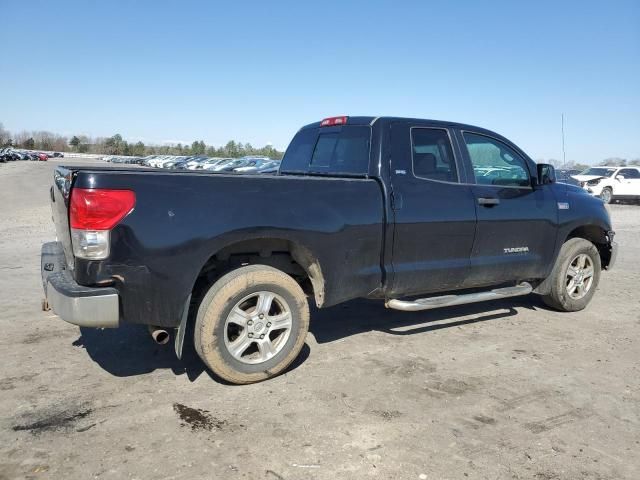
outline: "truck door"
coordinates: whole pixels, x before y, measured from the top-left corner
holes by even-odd
[[[464,286],[475,287],[546,277],[552,265],[557,234],[558,204],[549,186],[534,186],[532,180],[535,164],[520,154],[517,150],[500,139],[478,132],[462,131],[457,133],[470,176],[470,181],[476,183],[472,188],[477,216],[477,226],[471,261],[471,267]]]
[[[391,163],[392,209],[394,217],[394,229],[392,253],[393,275],[389,294],[397,296],[439,291],[456,288],[462,285],[470,264],[470,255],[474,239],[476,216],[473,193],[470,186],[463,183],[458,150],[449,129],[423,123],[393,122],[391,126]]]

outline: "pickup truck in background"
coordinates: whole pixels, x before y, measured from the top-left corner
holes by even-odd
[[[554,167],[534,163],[523,151],[502,136],[482,128],[450,122],[388,117],[334,117],[302,127],[290,143],[277,174],[261,176],[220,175],[206,171],[59,167],[54,171],[51,201],[58,241],[45,244],[42,250],[42,278],[46,296],[45,305],[67,322],[84,327],[117,327],[124,322],[148,325],[155,340],[163,344],[174,330],[176,352],[180,357],[187,323],[194,322],[194,346],[205,364],[218,376],[232,383],[249,383],[272,377],[287,368],[302,349],[309,324],[309,298],[320,308],[362,297],[381,300],[390,308],[411,311],[538,293],[550,307],[563,311],[583,310],[594,295],[603,269],[612,268],[616,255],[614,233],[604,203],[578,187],[555,182]]]

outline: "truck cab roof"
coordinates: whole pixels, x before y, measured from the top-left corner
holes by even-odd
[[[418,122],[422,124],[427,124],[442,128],[447,127],[456,128],[464,130],[466,129],[491,133],[493,135],[500,135],[495,132],[474,125],[444,120],[428,119],[409,117],[385,116],[344,116],[342,117],[328,117],[328,119],[339,118],[345,118],[346,122],[342,125],[373,125],[377,122],[382,121],[389,123],[394,122]],[[313,122],[302,127],[301,129],[314,128],[319,128],[326,119],[321,121]]]
[[[388,124],[396,122],[405,123],[418,123],[422,126],[429,126],[437,128],[453,128],[461,130],[470,130],[497,138],[512,144],[509,140],[496,132],[484,128],[469,124],[444,120],[425,119],[410,117],[386,116],[342,116],[340,117],[329,117],[322,120],[305,125],[300,130],[322,127],[325,121],[335,119],[344,119],[344,123],[335,124],[333,123],[329,126],[339,126],[343,125],[356,126],[374,126],[379,123],[384,123]]]

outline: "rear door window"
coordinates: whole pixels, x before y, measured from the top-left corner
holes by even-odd
[[[621,175],[626,179],[636,179],[640,178],[640,171],[635,169],[621,169],[617,174],[617,175]]]
[[[446,130],[442,129],[413,127],[411,130],[412,148],[413,172],[416,177],[440,181],[453,182],[457,182],[458,178],[454,156],[449,136]]]

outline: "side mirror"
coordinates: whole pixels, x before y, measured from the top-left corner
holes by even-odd
[[[556,176],[555,169],[552,165],[548,164],[544,164],[540,163],[541,164],[537,164],[537,168],[538,184],[543,185],[554,183],[556,182]]]
[[[624,175],[619,174],[619,175],[616,176],[616,179],[619,181],[621,181],[625,179]]]

